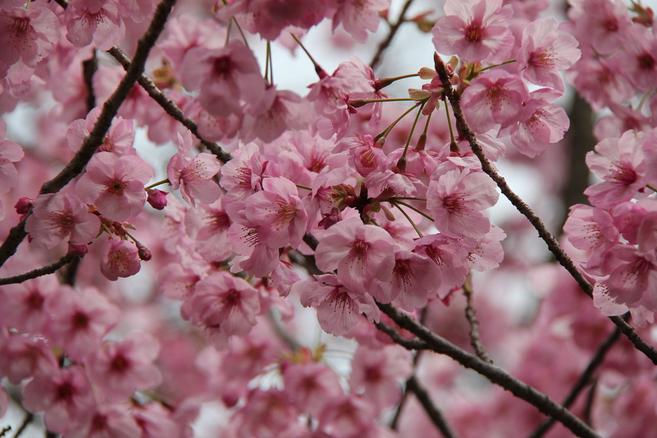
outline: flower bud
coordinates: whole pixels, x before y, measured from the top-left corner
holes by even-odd
[[[157,189],[151,189],[147,190],[148,196],[147,201],[154,209],[161,210],[167,205],[167,201],[166,197],[168,193]]]
[[[29,213],[29,212],[32,207],[32,199],[31,199],[27,197],[21,197],[16,203],[14,207],[17,213],[21,215]]]
[[[69,242],[68,253],[70,255],[83,256],[88,252],[88,248],[86,244],[77,244]]]

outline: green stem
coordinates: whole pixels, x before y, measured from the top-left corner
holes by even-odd
[[[420,101],[413,106],[406,110],[390,124],[380,133],[375,137],[375,142],[382,138],[385,138],[394,127],[408,114],[416,108],[422,103]]]
[[[433,222],[434,220],[433,218],[419,209],[413,206],[412,205],[402,201],[397,200],[389,203],[393,204],[396,203],[407,207],[411,209],[427,219]]]
[[[508,60],[498,64],[494,64],[481,69],[479,72],[479,73],[498,67],[510,64],[516,62],[516,60],[515,59],[512,59]]]
[[[394,206],[402,213],[412,226],[420,238],[424,237],[423,236],[423,235],[417,226],[408,214],[395,202],[389,202]]]
[[[164,179],[159,181],[158,181],[145,187],[145,191],[146,190],[152,189],[160,185],[167,184],[169,184],[170,183],[168,179]]]

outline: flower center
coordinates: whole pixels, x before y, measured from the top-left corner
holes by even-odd
[[[480,23],[476,22],[472,22],[465,28],[465,32],[464,34],[465,38],[468,42],[475,43],[481,42],[483,38],[483,30]]]
[[[637,57],[637,61],[640,69],[643,70],[653,70],[655,67],[656,63],[657,63],[655,59],[651,54],[647,53],[643,53]]]

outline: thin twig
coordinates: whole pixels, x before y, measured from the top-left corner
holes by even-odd
[[[463,290],[466,300],[465,315],[470,327],[469,334],[471,346],[478,357],[486,362],[493,363],[485,351],[480,339],[479,330],[479,323],[473,304],[473,299],[472,280],[470,275],[468,275],[463,285]]]
[[[231,155],[223,150],[218,144],[209,140],[200,134],[196,123],[185,116],[181,109],[173,102],[154,84],[152,80],[142,73],[136,80],[148,94],[154,100],[172,117],[177,120],[182,124],[209,150],[216,155],[218,159],[224,163],[232,159]],[[113,57],[122,65],[125,70],[129,69],[132,63],[126,54],[117,47],[113,47],[107,52]]]
[[[591,380],[595,372],[603,362],[606,355],[619,338],[621,333],[620,329],[616,328],[599,346],[585,369],[580,376],[566,397],[563,401],[562,405],[567,408],[571,406],[577,399],[580,393],[584,390]],[[549,418],[538,427],[530,436],[530,438],[539,438],[546,434],[554,424],[554,418]]]
[[[409,395],[410,391],[409,383],[410,379],[414,377],[421,357],[424,350],[417,350],[414,354],[412,364],[412,370],[413,374],[409,377],[405,383],[404,391],[400,400],[397,406],[397,408],[390,423],[390,428],[396,431],[398,427],[398,423]],[[420,322],[424,325],[428,312],[428,308],[425,306],[422,310],[420,316]]]
[[[17,438],[22,434],[32,421],[34,419],[34,415],[27,411],[23,421],[19,427],[16,431],[13,438]]]
[[[43,184],[40,191],[41,194],[56,193],[76,177],[82,173],[96,151],[103,141],[119,108],[142,73],[149,54],[164,27],[176,0],[162,0],[156,9],[152,20],[146,32],[139,41],[134,58],[126,74],[113,93],[104,104],[101,112],[91,132],[84,140],[79,150],[67,165],[52,179]],[[11,230],[9,235],[0,248],[0,267],[4,264],[8,258],[14,254],[26,235],[25,228],[25,217],[20,223]]]
[[[67,254],[52,264],[18,275],[4,278],[0,278],[0,285],[4,285],[21,283],[28,280],[47,275],[55,273],[61,268],[74,260],[79,259],[78,255]]]
[[[398,19],[390,27],[388,34],[384,40],[380,43],[369,65],[373,69],[377,67],[381,60],[384,52],[390,45],[400,28],[403,23],[407,21],[405,16],[414,0],[406,0],[401,10]]]
[[[584,292],[591,297],[593,288],[578,270],[574,263],[561,247],[540,219],[533,211],[509,186],[504,177],[500,175],[485,155],[474,134],[466,123],[460,104],[460,96],[454,90],[450,82],[450,78],[446,68],[439,56],[435,54],[434,58],[436,69],[441,80],[445,94],[451,103],[459,135],[468,142],[473,152],[479,160],[483,171],[493,179],[504,195],[516,208],[522,214],[528,219],[559,263],[566,269],[579,285]],[[623,318],[618,316],[608,318],[616,325],[635,347],[650,359],[657,366],[657,351],[643,340]]]
[[[6,426],[1,430],[0,431],[0,438],[2,438],[11,431],[12,427],[9,425],[10,426]]]
[[[407,383],[409,391],[413,392],[434,425],[435,425],[445,438],[454,438],[456,435],[447,422],[442,413],[433,402],[427,390],[422,385],[415,376],[411,376]]]
[[[546,415],[556,419],[576,435],[582,437],[595,437],[599,436],[587,425],[565,408],[552,400],[546,395],[523,382],[515,378],[496,366],[484,361],[454,345],[431,331],[407,315],[400,312],[395,308],[388,304],[377,303],[378,307],[400,327],[411,332],[424,342],[427,348],[438,353],[447,355],[466,368],[474,370],[485,377],[493,383],[498,385],[530,404]],[[402,340],[399,344],[407,348],[417,348],[417,341],[409,342]],[[376,326],[381,328],[381,323]]]

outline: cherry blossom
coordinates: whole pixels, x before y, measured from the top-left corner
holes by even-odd
[[[148,195],[144,189],[145,183],[151,178],[153,173],[151,167],[138,157],[130,156],[123,156],[119,157],[109,152],[99,152],[92,159],[85,174],[79,179],[76,185],[77,193],[83,201],[93,203],[100,213],[109,219],[119,221],[127,220],[137,215],[142,209]]]
[[[41,195],[35,200],[33,214],[28,218],[26,229],[32,238],[35,245],[42,245],[48,248],[52,248],[62,241],[69,241],[73,244],[84,244],[93,240],[99,232],[100,226],[100,221],[97,216],[89,212],[89,208],[73,194],[60,193],[56,194]]]
[[[502,5],[502,0],[469,0],[465,1],[447,0],[444,5],[445,15],[438,19],[434,28],[434,35],[433,42],[439,52],[449,54],[457,54],[467,61],[500,61],[508,54],[514,42],[513,36],[505,22],[511,15],[511,9]]]

